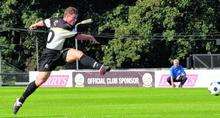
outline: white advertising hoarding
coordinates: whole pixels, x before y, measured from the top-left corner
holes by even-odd
[[[42,86],[45,87],[96,87],[101,87],[110,86],[114,87],[119,86],[126,87],[153,87],[154,85],[154,72],[141,69],[137,69],[133,70],[113,70],[110,72],[105,74],[105,76],[101,76],[97,70],[82,70],[78,71],[72,70],[68,70],[52,71],[52,72],[49,78]],[[30,71],[32,72],[29,72],[29,82],[36,80],[37,74],[39,72],[34,71]]]
[[[78,71],[72,70],[68,70],[52,71],[52,72],[49,78],[42,86],[45,87],[80,87],[89,86],[89,87],[96,86],[123,86],[150,87],[170,87],[167,81],[167,77],[169,76],[169,69],[161,70],[152,70],[137,69],[133,70],[114,70],[104,76],[100,76],[98,72],[93,70],[84,70]],[[183,87],[185,88],[202,87],[208,87],[211,81],[220,81],[220,70],[208,70],[204,69],[200,70],[196,69],[194,70],[185,70],[188,78],[186,82]],[[29,74],[29,82],[33,81],[36,79],[37,73],[36,71],[30,71]]]
[[[216,81],[220,81],[220,70],[207,70],[203,69],[205,70],[185,70],[186,74],[187,74],[187,78],[188,78],[184,86],[185,87],[209,87],[207,86],[211,83],[209,82]],[[169,76],[169,71],[168,69],[166,70],[155,71],[155,87],[169,87],[169,85],[167,81],[167,77]]]
[[[71,87],[73,86],[72,73],[74,71],[68,70],[61,70],[59,71],[52,71],[50,76],[46,82],[41,86],[43,87]],[[31,82],[35,80],[36,80],[37,76],[37,73],[39,72],[35,71],[30,71],[29,74],[29,82]]]

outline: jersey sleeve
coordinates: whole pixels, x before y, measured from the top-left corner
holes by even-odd
[[[62,34],[61,32],[62,37],[66,38],[70,38],[76,35],[78,33],[71,31],[67,30],[63,30]]]
[[[173,68],[172,66],[169,70],[170,72],[170,76],[174,77],[172,76],[174,76],[173,72]]]
[[[57,35],[63,38],[70,38],[76,35],[77,33],[78,32],[66,30],[61,28],[51,28],[51,31],[52,29],[55,33],[55,35]]]
[[[186,74],[184,68],[181,66],[181,74],[187,75]]]
[[[44,26],[48,27],[46,28],[51,28],[52,24],[52,22],[50,18],[43,20]]]

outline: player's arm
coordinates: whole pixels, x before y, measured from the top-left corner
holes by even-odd
[[[39,27],[44,27],[44,23],[42,19],[41,21],[39,21],[36,23],[32,24],[29,28],[30,30],[37,29]]]
[[[174,89],[175,87],[175,85],[173,80],[173,76],[171,76],[171,84]]]
[[[172,79],[174,79],[173,76],[173,69],[171,67],[170,71],[171,83],[172,87],[175,88],[174,80]]]
[[[85,41],[91,41],[97,44],[99,44],[99,43],[92,35],[82,34],[77,34],[75,38],[78,40]]]
[[[186,76],[186,74],[184,69],[181,65],[181,76]]]
[[[53,20],[52,21],[49,17],[48,19],[42,20],[39,21],[33,24],[28,28],[31,30],[36,29],[40,27],[44,27],[51,28],[51,27]]]

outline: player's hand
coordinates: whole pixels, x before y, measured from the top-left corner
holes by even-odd
[[[185,73],[181,73],[182,76],[186,76]]]
[[[30,30],[38,29],[37,28],[35,24],[34,24],[30,26],[29,29]]]

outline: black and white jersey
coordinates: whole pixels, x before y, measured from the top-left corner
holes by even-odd
[[[46,48],[54,50],[62,50],[63,48],[64,43],[67,38],[70,38],[76,35],[78,33],[73,31],[72,30],[72,26],[65,21],[61,18],[59,19],[54,19],[56,20],[50,19],[46,19],[43,21],[45,26],[48,28],[50,28],[50,31],[48,35],[47,41]]]

